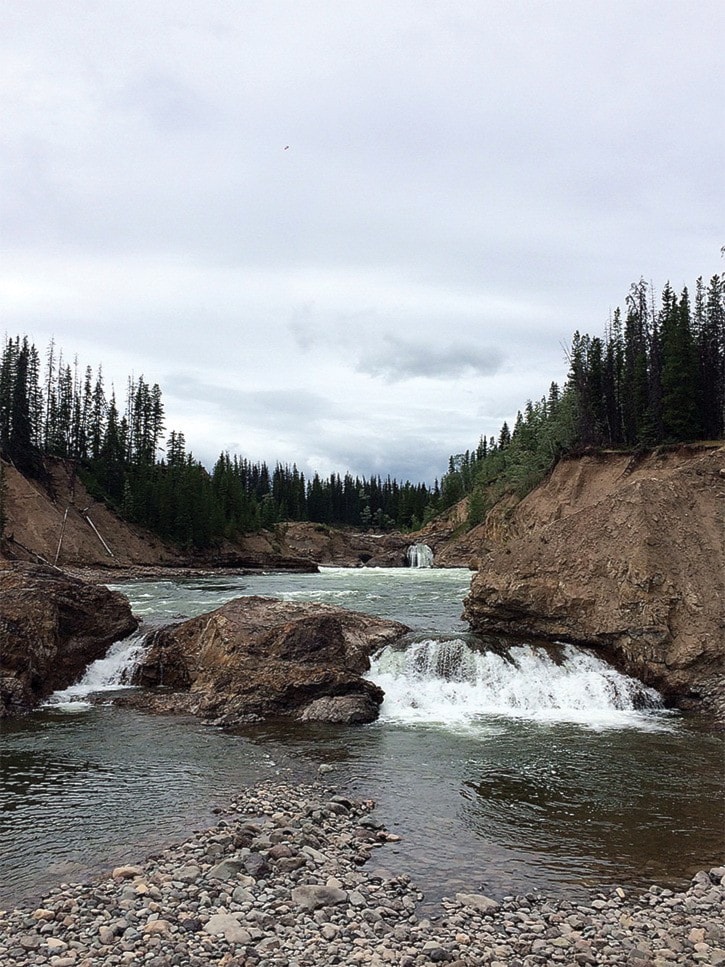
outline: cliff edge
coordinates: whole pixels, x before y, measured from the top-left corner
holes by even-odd
[[[479,569],[465,603],[465,617],[477,633],[560,640],[599,648],[619,667],[661,690],[670,703],[709,711],[725,725],[725,448],[719,447],[682,447],[642,456],[603,454],[561,461],[547,480],[517,505],[495,512],[466,540],[480,552]]]

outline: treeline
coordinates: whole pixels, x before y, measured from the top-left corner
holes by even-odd
[[[45,456],[69,458],[92,495],[113,505],[123,517],[180,544],[200,549],[288,520],[377,529],[415,529],[438,496],[438,489],[396,480],[333,475],[323,480],[317,473],[308,482],[296,466],[277,464],[271,471],[266,464],[221,454],[210,474],[187,450],[183,433],[172,430],[164,441],[165,421],[162,393],[157,383],[151,386],[142,378],[128,378],[124,403],[119,407],[114,389],[106,393],[102,370],[80,369],[76,360],[68,364],[52,342],[42,364],[37,348],[25,337],[5,338],[0,359],[0,454],[22,472],[36,478],[43,477]],[[0,485],[0,521],[2,525],[2,489]]]
[[[497,438],[481,439],[475,450],[451,457],[441,484],[441,507],[448,507],[464,496],[469,496],[469,523],[480,523],[492,503],[507,490],[524,496],[548,471],[563,453],[590,448],[638,449],[673,443],[723,438],[725,434],[725,276],[714,275],[707,286],[698,278],[693,299],[686,287],[678,296],[668,283],[658,301],[643,279],[631,286],[623,312],[617,308],[603,338],[575,332],[568,355],[570,370],[563,390],[553,383],[547,396],[518,413],[512,430],[505,421]]]

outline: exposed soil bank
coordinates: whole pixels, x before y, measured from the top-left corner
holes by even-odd
[[[676,705],[701,708],[725,723],[725,449],[691,447],[638,457],[610,454],[561,461],[548,479],[515,507],[494,509],[487,522],[466,537],[472,551],[477,540],[480,566],[465,605],[465,616],[479,633],[566,641],[594,647],[623,669],[661,690]]]
[[[4,462],[6,526],[0,548],[0,559],[19,560],[56,565],[65,568],[86,568],[115,576],[126,572],[135,577],[139,568],[172,574],[178,568],[313,571],[318,565],[399,567],[406,565],[406,550],[414,538],[395,532],[382,534],[364,533],[312,523],[289,523],[277,525],[273,530],[248,535],[233,543],[227,542],[209,551],[186,553],[122,519],[106,504],[92,498],[76,474],[72,462],[46,458],[46,478],[44,482],[29,479]]]

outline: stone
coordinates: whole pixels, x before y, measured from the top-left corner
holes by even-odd
[[[235,877],[245,866],[242,860],[228,859],[219,863],[210,869],[206,875],[208,879],[226,880]]]
[[[49,921],[55,920],[55,911],[50,909],[44,908],[38,908],[32,913],[32,917],[36,920]]]
[[[115,879],[123,879],[121,880],[131,879],[142,875],[143,871],[140,867],[131,865],[122,865],[113,869],[112,876]]]
[[[251,936],[250,932],[242,927],[238,918],[235,914],[219,913],[210,917],[206,924],[204,924],[203,931],[211,935],[223,935],[228,942],[233,943],[245,944],[251,942]]]
[[[47,938],[46,944],[49,950],[57,952],[67,950],[68,946],[65,942],[58,938],[54,937]]]
[[[184,866],[175,871],[174,876],[175,879],[183,883],[193,883],[201,876],[201,870],[199,866],[192,864]]]
[[[100,942],[104,945],[109,945],[113,943],[118,933],[119,932],[115,926],[111,925],[102,925],[99,929],[98,934]]]
[[[333,887],[318,885],[303,885],[293,889],[291,893],[292,900],[296,906],[312,911],[320,907],[339,905],[348,901],[348,895],[345,890]]]
[[[456,901],[481,913],[492,913],[500,910],[500,904],[496,901],[482,894],[474,894],[456,893]]]
[[[382,689],[364,677],[370,666],[369,655],[375,650],[398,639],[409,630],[403,624],[324,605],[286,602],[257,597],[241,597],[207,614],[158,629],[147,636],[147,648],[133,674],[133,684],[149,687],[163,685],[166,690],[162,695],[139,693],[118,699],[123,704],[155,710],[184,710],[224,725],[255,720],[267,716],[284,716],[352,723],[375,719],[383,697]]]

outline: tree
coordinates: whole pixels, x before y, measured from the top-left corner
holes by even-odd
[[[662,424],[665,438],[677,441],[697,439],[698,434],[697,385],[697,364],[692,336],[688,292],[684,290],[679,304],[668,285],[664,293],[661,313],[662,327]]]

